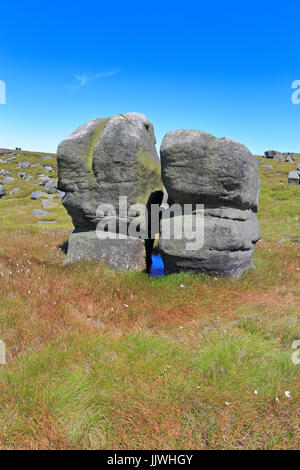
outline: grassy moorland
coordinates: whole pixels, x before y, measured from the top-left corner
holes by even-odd
[[[263,238],[257,245],[255,257],[256,268],[238,280],[226,280],[186,274],[156,278],[140,273],[117,273],[96,262],[63,266],[64,255],[59,247],[67,238],[72,229],[70,220],[62,206],[50,210],[51,215],[43,220],[32,216],[32,209],[41,207],[41,202],[30,200],[30,192],[39,189],[35,181],[18,180],[18,170],[34,176],[43,171],[41,166],[16,170],[17,162],[41,163],[41,154],[20,151],[20,156],[10,163],[0,163],[0,169],[7,169],[16,179],[6,185],[8,195],[0,200],[0,338],[7,344],[7,365],[0,367],[0,448],[5,449],[108,449],[299,449],[300,429],[300,365],[294,365],[291,359],[293,340],[300,340],[300,186],[287,185],[288,172],[295,169],[296,164],[271,162],[275,170],[259,169],[262,183],[259,216]],[[18,194],[8,194],[13,187],[20,187]],[[55,157],[45,164],[55,165]]]

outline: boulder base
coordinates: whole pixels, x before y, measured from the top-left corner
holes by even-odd
[[[123,270],[142,271],[146,270],[146,254],[144,241],[138,238],[128,237],[119,235],[117,239],[115,234],[107,232],[107,238],[102,240],[97,237],[96,231],[92,230],[81,231],[76,229],[70,236],[68,244],[68,251],[65,263],[70,263],[91,260],[105,261],[111,267],[118,270]]]

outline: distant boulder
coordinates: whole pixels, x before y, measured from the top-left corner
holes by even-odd
[[[42,208],[45,209],[49,209],[53,208],[58,207],[58,204],[48,199],[43,199],[42,202]]]
[[[113,242],[113,236],[104,244],[94,236],[97,225],[104,217],[104,212],[100,213],[97,209],[105,208],[108,204],[114,207],[115,213],[111,219],[115,225],[114,229],[118,234],[127,235],[128,223],[137,219],[136,215],[129,216],[128,221],[123,224],[123,211],[136,204],[149,204],[160,203],[163,197],[160,164],[155,145],[156,141],[152,124],[143,114],[135,113],[127,113],[105,118],[101,118],[90,121],[80,127],[59,145],[57,152],[58,170],[58,189],[66,193],[63,199],[63,204],[72,218],[73,223],[77,231],[76,235],[71,235],[67,260],[82,259],[89,259],[94,250],[93,258],[106,260],[111,266],[117,267],[119,258],[119,269],[136,269],[145,268],[144,241],[138,238],[127,241],[122,239]],[[124,209],[119,208],[120,197],[127,198]],[[84,249],[84,238],[89,248]],[[85,234],[87,229],[93,233],[89,235]],[[82,252],[75,253],[79,246]],[[80,229],[83,235],[77,234]]]
[[[45,185],[49,180],[50,182],[50,178],[47,176],[40,176],[37,181],[38,181],[39,186],[40,185]]]
[[[290,171],[288,177],[288,183],[291,184],[295,185],[299,185],[300,177],[298,171]]]

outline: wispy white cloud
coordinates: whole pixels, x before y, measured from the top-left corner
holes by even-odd
[[[76,90],[84,86],[88,85],[91,81],[102,78],[107,77],[113,76],[119,72],[119,68],[115,70],[107,71],[103,72],[93,75],[86,74],[78,75],[75,76],[75,81],[76,79],[77,83],[71,85],[67,85],[67,88],[74,90]]]

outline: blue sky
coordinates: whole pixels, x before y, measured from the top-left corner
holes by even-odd
[[[151,1],[107,2],[86,0],[82,2],[69,1],[40,3],[29,1],[1,3],[0,79],[6,82],[6,105],[0,104],[0,147],[21,148],[55,153],[58,144],[79,125],[93,118],[135,111],[144,113],[154,124],[158,145],[166,132],[181,128],[200,129],[220,137],[227,136],[244,143],[254,153],[261,153],[268,149],[300,152],[300,106],[292,103],[292,83],[300,78],[300,49],[299,44],[300,4],[295,2],[252,2]]]

